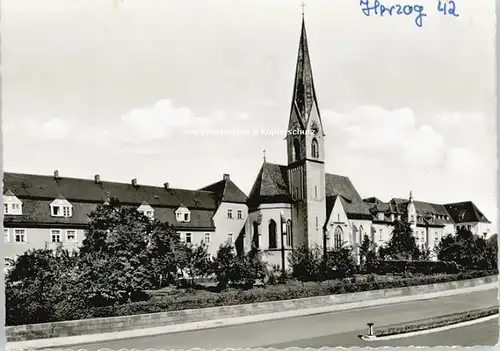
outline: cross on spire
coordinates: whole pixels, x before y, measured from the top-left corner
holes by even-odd
[[[263,159],[265,163],[266,161],[266,151],[264,148],[263,153]]]
[[[304,1],[305,0],[302,0],[301,3],[302,13],[302,17],[304,17],[304,8],[306,5]]]

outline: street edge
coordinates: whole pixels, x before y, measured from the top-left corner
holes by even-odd
[[[31,340],[6,343],[6,350],[38,349],[43,348],[67,346],[95,343],[114,340],[120,340],[166,334],[216,328],[221,327],[251,323],[320,314],[349,310],[374,307],[390,304],[423,300],[442,297],[466,294],[471,292],[498,289],[498,281],[477,286],[408,296],[403,296],[351,303],[297,310],[240,317],[217,319],[180,324],[107,333],[94,334]]]

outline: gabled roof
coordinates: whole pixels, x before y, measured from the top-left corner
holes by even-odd
[[[476,207],[474,203],[470,201],[463,202],[446,204],[444,206],[450,215],[456,223],[477,222],[487,223],[491,223],[480,210]]]
[[[248,205],[250,208],[257,207],[260,203],[279,202],[289,203],[291,199],[288,188],[288,183],[287,166],[264,162],[257,176],[248,198]]]
[[[222,202],[241,203],[245,204],[247,201],[247,197],[245,193],[240,189],[236,185],[231,179],[227,178],[207,186],[200,190],[210,191],[216,194],[218,202]]]
[[[4,193],[3,195],[6,196],[10,196],[15,197],[16,195],[9,189],[7,189]]]
[[[384,203],[384,202],[376,197],[371,197],[363,199],[364,202],[371,204],[375,204]]]
[[[289,191],[287,168],[286,166],[264,162],[255,181],[249,196],[248,201],[249,208],[253,209],[262,203],[276,203],[281,202],[288,203],[292,200]],[[370,218],[369,206],[364,203],[348,177],[331,174],[325,174],[327,217],[329,217],[336,196],[340,197],[344,209],[348,215],[361,215]]]

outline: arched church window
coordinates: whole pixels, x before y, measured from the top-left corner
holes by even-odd
[[[277,226],[275,221],[274,220],[270,220],[268,227],[269,243],[269,249],[273,249],[277,248],[277,237],[276,228]]]
[[[288,220],[286,226],[286,245],[289,247],[293,246],[292,245],[292,224],[291,220]]]
[[[319,148],[318,143],[315,137],[312,141],[311,147],[312,151],[312,157],[315,158],[319,158]]]
[[[256,247],[254,248],[259,248],[259,239],[258,224],[259,223],[255,222],[253,224],[253,231],[252,244]]]
[[[295,161],[298,161],[300,158],[300,143],[298,139],[294,139],[294,155]]]
[[[337,249],[342,247],[342,243],[343,233],[342,228],[339,226],[337,226],[334,232],[334,245],[335,249]]]

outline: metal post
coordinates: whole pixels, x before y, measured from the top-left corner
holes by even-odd
[[[372,337],[374,336],[373,331],[373,329],[374,323],[370,323],[372,322],[368,323],[367,322],[368,330],[368,337]]]

